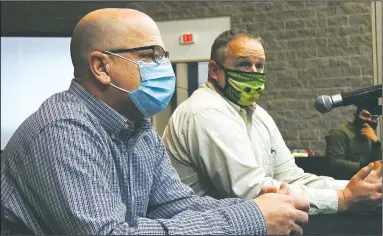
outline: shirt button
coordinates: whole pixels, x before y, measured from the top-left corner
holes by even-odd
[[[115,139],[115,135],[113,133],[110,137],[113,139]]]

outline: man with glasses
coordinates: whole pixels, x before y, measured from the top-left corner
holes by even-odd
[[[39,109],[21,125],[6,146],[1,157],[1,234],[59,234],[78,235],[115,234],[120,235],[143,234],[225,234],[258,235],[271,234],[275,235],[302,234],[302,224],[307,223],[309,203],[302,198],[289,195],[286,188],[279,193],[272,187],[263,189],[265,194],[253,200],[230,199],[218,200],[208,197],[200,198],[187,186],[182,183],[170,162],[162,141],[150,123],[150,117],[164,109],[173,95],[175,87],[175,76],[157,26],[150,17],[139,11],[128,9],[103,9],[89,13],[76,25],[71,42],[71,54],[75,77],[68,90],[54,95],[46,100]]]
[[[364,166],[370,162],[373,162],[382,158],[382,150],[381,143],[375,132],[377,125],[379,116],[382,112],[381,107],[377,103],[377,99],[371,99],[363,102],[357,105],[357,108],[354,121],[341,125],[336,128],[331,130],[325,138],[326,142],[326,156],[331,159],[332,167],[331,167],[335,173],[341,174],[344,178],[350,178],[360,170]]]

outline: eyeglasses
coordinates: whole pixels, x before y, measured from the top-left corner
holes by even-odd
[[[372,115],[369,113],[364,111],[360,113],[360,116],[365,119],[367,120],[371,120],[373,122],[377,122],[379,117],[378,115]]]
[[[169,58],[169,52],[164,50],[161,46],[155,45],[151,45],[153,46],[148,46],[135,48],[127,49],[123,49],[107,50],[102,52],[105,53],[117,53],[134,52],[138,52],[138,55],[145,58],[148,58],[158,64],[160,64],[165,58]]]

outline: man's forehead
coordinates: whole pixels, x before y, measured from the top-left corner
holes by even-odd
[[[154,46],[152,45],[160,46],[165,49],[165,48],[164,44],[160,35],[152,34],[148,35],[141,35],[131,36],[126,40],[125,45],[128,48],[135,48],[149,46]]]
[[[236,38],[229,42],[228,46],[226,48],[225,52],[227,56],[242,57],[255,56],[253,57],[265,58],[265,55],[263,47],[261,43],[257,40],[253,38],[245,37],[241,37],[241,36]]]
[[[165,48],[165,47],[162,42],[156,41],[140,41],[138,42],[133,42],[129,43],[127,48],[137,48],[151,46],[159,46],[163,48],[164,50]]]
[[[120,32],[124,32],[123,34],[125,47],[134,48],[147,46],[156,45],[164,47],[161,35],[156,23],[149,18],[145,17],[140,17],[137,19],[130,20],[120,27],[122,28]]]

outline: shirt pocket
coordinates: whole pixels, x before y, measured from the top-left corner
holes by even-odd
[[[265,169],[266,167],[266,176],[269,177],[273,177],[274,173],[275,166],[276,152],[276,151],[272,149],[268,155],[267,154],[267,159],[265,163],[266,164]]]

